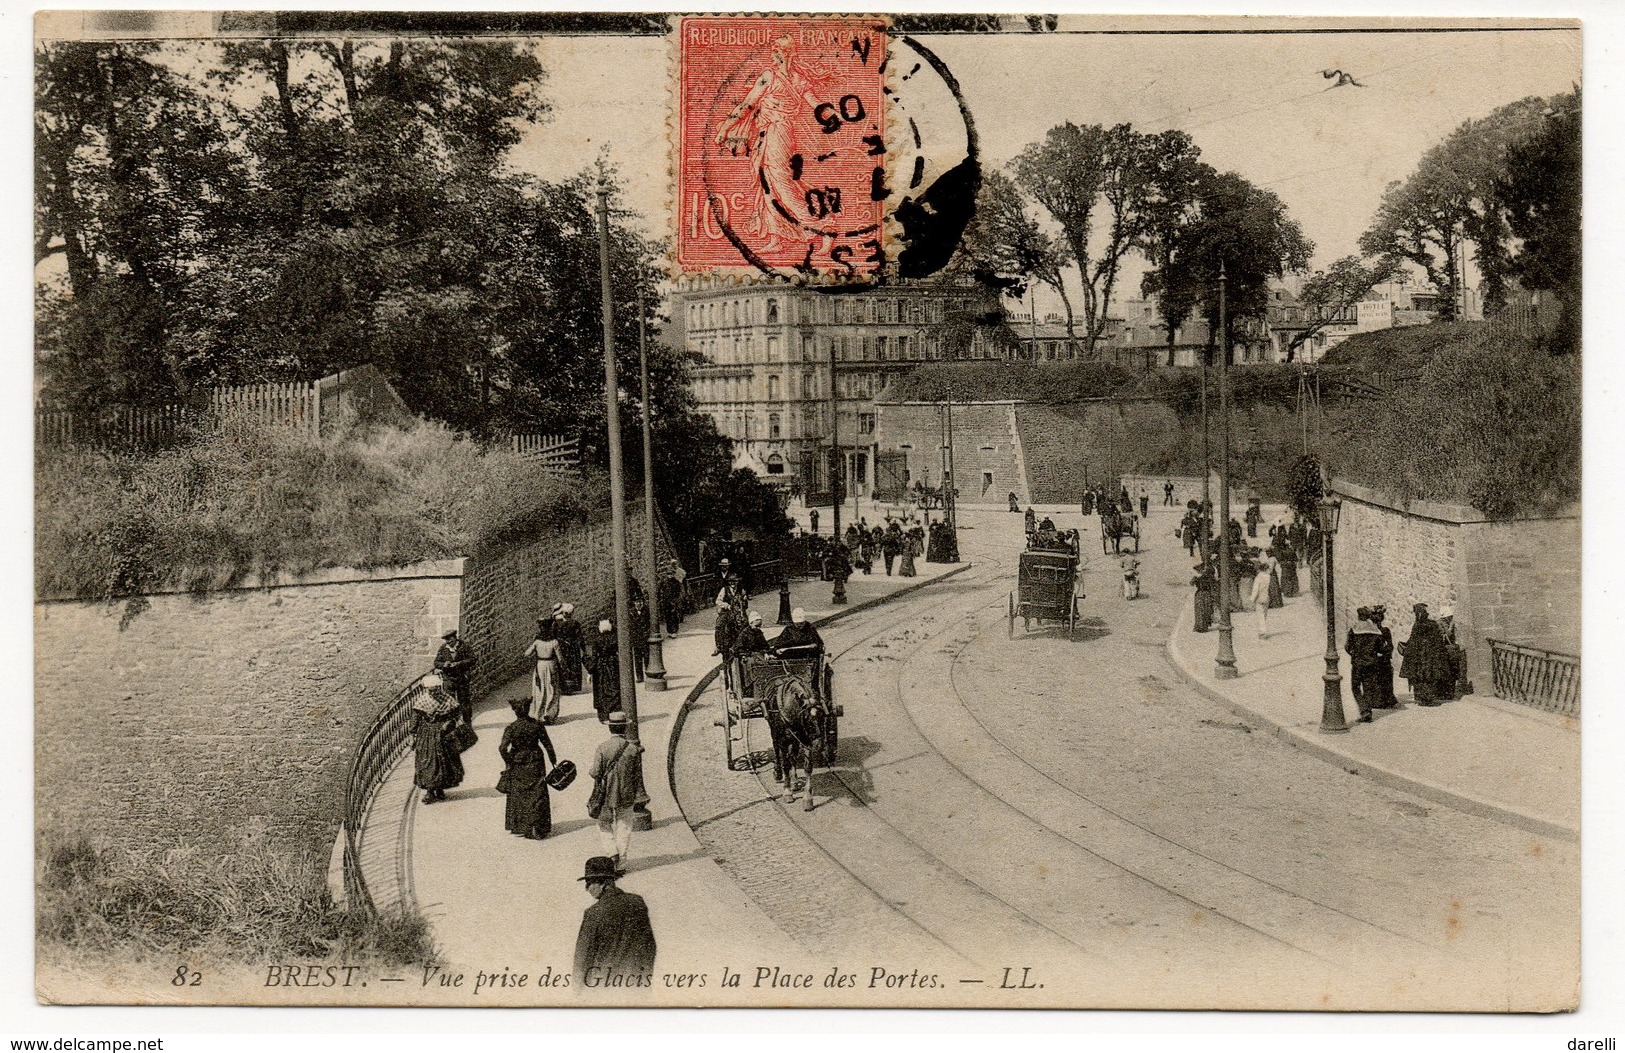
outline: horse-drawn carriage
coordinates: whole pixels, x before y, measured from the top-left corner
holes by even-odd
[[[1138,516],[1131,512],[1123,512],[1115,506],[1108,506],[1108,510],[1100,516],[1100,534],[1103,553],[1120,554],[1123,542],[1131,539],[1133,543],[1133,553],[1139,554],[1140,528],[1140,521]]]
[[[1073,551],[1062,549],[1034,549],[1021,553],[1016,590],[1009,593],[1008,612],[1008,635],[1013,638],[1015,620],[1021,617],[1024,631],[1030,630],[1032,621],[1061,623],[1066,626],[1068,638],[1073,640],[1079,616],[1077,587],[1078,571],[1078,555]]]
[[[819,646],[789,647],[780,651],[729,658],[723,669],[724,714],[716,723],[724,729],[726,758],[731,771],[753,771],[761,762],[760,753],[749,750],[745,722],[760,718],[768,725],[775,778],[786,785],[794,801],[797,771],[805,771],[806,810],[812,810],[812,768],[833,765],[838,747],[838,719],[844,712],[834,699],[832,666]]]

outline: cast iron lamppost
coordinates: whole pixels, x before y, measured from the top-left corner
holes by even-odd
[[[1238,675],[1233,647],[1233,630],[1231,616],[1231,594],[1233,573],[1229,526],[1230,518],[1230,420],[1228,363],[1230,353],[1226,311],[1226,276],[1222,260],[1218,277],[1220,343],[1219,380],[1221,442],[1220,507],[1217,527],[1219,544],[1219,642],[1214,675],[1216,679],[1235,679]]]
[[[830,343],[829,407],[831,418],[831,445],[829,470],[833,515],[833,541],[836,546],[842,544],[841,517],[845,464],[839,443],[839,411],[836,388],[836,341],[832,336]],[[837,574],[833,583],[831,604],[838,606],[847,604],[846,584],[844,578]]]
[[[1333,539],[1338,529],[1341,499],[1329,494],[1318,501],[1318,511],[1323,538],[1324,588],[1327,648],[1325,658],[1323,713],[1319,730],[1324,733],[1346,733],[1348,729],[1343,710],[1336,633],[1336,615],[1333,572]]]
[[[628,582],[625,537],[624,477],[621,444],[618,377],[614,345],[614,315],[610,263],[608,220],[608,186],[601,181],[596,190],[600,262],[606,410],[612,523],[611,552],[615,590],[615,629],[618,652],[619,696],[627,721],[626,739],[633,745],[640,744],[635,679],[629,627]],[[651,829],[651,818],[646,808],[635,812],[634,829]],[[636,761],[641,768],[640,752]]]
[[[667,675],[663,660],[662,615],[655,540],[656,518],[652,463],[652,423],[644,301],[640,285],[636,298],[639,326],[639,346],[643,428],[642,435],[646,525],[643,553],[646,573],[645,594],[650,614],[650,624],[645,672],[646,683],[658,690],[666,690]]]

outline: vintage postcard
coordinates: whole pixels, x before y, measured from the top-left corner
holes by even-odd
[[[35,993],[47,1005],[1223,1009],[1553,1013],[1580,1005],[1581,26],[1573,21],[866,14],[43,11],[34,20]]]

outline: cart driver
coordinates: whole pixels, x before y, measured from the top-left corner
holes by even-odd
[[[822,656],[824,643],[817,629],[807,619],[805,609],[797,608],[792,611],[791,622],[774,640],[771,649],[777,655],[781,655],[789,648],[812,647],[817,649],[802,656],[812,656],[816,660]]]

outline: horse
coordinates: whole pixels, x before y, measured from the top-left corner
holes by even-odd
[[[789,802],[796,799],[798,768],[805,771],[805,797],[804,810],[809,811],[814,808],[812,780],[813,768],[824,752],[826,728],[829,715],[828,704],[799,678],[786,672],[756,685],[768,724],[773,747],[775,779],[787,788]]]

